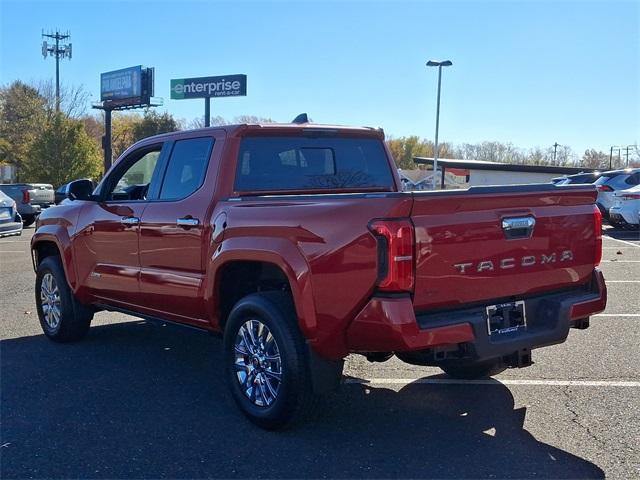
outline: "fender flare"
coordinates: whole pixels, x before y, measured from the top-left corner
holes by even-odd
[[[73,261],[73,254],[71,246],[71,241],[69,237],[67,229],[59,225],[52,224],[40,226],[31,239],[31,252],[34,271],[37,269],[36,258],[36,252],[38,245],[43,242],[51,242],[55,244],[60,254],[65,275],[71,289],[75,292],[77,289],[77,277]]]
[[[311,344],[316,337],[317,325],[309,265],[302,253],[293,243],[282,238],[271,238],[236,237],[223,240],[218,246],[209,260],[208,272],[205,284],[205,299],[212,312],[217,311],[218,304],[217,293],[219,286],[219,274],[227,263],[234,261],[256,261],[274,264],[283,271],[289,282],[300,329],[305,337]]]

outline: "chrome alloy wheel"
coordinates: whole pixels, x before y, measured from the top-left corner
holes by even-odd
[[[50,329],[54,330],[59,326],[61,318],[61,302],[60,293],[55,278],[52,273],[47,272],[43,277],[41,283],[40,298],[42,310],[45,322]]]
[[[236,376],[242,390],[252,403],[261,407],[271,406],[276,399],[282,382],[282,366],[280,352],[275,339],[267,326],[257,319],[251,319],[244,323],[240,328],[236,336],[234,347],[235,357],[234,365]]]

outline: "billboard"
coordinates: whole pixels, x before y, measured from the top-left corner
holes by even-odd
[[[109,72],[102,73],[100,77],[101,85],[101,101],[113,102],[119,104],[130,104],[132,105],[149,103],[150,97],[153,96],[153,68],[144,68],[140,65]]]
[[[236,74],[232,75],[178,79],[171,79],[171,99],[185,99],[215,97],[246,96],[247,84],[247,77],[243,74]]]

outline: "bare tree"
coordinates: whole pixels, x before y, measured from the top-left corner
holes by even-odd
[[[60,90],[60,111],[70,118],[78,119],[82,117],[86,114],[90,96],[83,86],[66,85],[62,84]],[[55,85],[53,81],[49,80],[40,82],[37,87],[38,92],[46,101],[45,107],[50,120],[56,112],[56,106]]]
[[[205,121],[204,116],[200,117],[197,117],[187,122],[184,122],[188,130],[189,129],[194,129],[205,128]],[[220,126],[229,124],[223,117],[219,116],[215,116],[210,119],[210,126]]]
[[[263,117],[251,115],[241,115],[234,118],[234,123],[241,124],[245,123],[249,124],[264,123],[276,123],[276,121],[270,118]]]

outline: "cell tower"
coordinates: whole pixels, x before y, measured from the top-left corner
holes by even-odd
[[[54,33],[46,33],[42,32],[43,43],[42,44],[42,53],[44,58],[46,59],[47,55],[55,57],[56,61],[56,112],[60,112],[60,90],[59,67],[59,59],[67,57],[70,59],[72,58],[72,43],[63,44],[59,43],[70,38],[70,32],[60,33],[57,29]],[[48,38],[56,41],[55,44],[49,44],[46,39]]]

